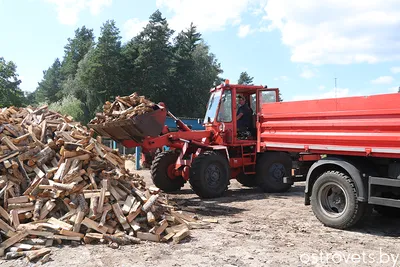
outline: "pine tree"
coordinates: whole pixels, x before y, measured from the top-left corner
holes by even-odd
[[[43,78],[36,90],[36,101],[40,103],[42,102],[46,102],[50,103],[58,101],[62,98],[62,84],[63,76],[61,72],[61,64],[59,59],[57,58],[49,69],[43,72]]]
[[[93,48],[95,43],[94,40],[94,34],[92,29],[89,29],[84,26],[82,28],[78,28],[75,32],[74,38],[68,38],[68,44],[64,48],[64,59],[62,63],[62,73],[66,79],[72,79],[74,78],[78,68],[78,63],[81,61],[91,48]]]
[[[166,19],[162,17],[162,13],[158,10],[150,16],[149,22],[144,29],[134,40],[138,43],[139,54],[135,61],[135,68],[138,72],[136,91],[147,96],[155,102],[164,101],[168,97],[169,87],[170,73],[172,62],[172,47],[169,40],[174,31],[170,29]]]
[[[250,75],[246,72],[241,72],[238,82],[238,84],[245,85],[249,85],[253,83],[253,79],[255,78],[248,76]]]

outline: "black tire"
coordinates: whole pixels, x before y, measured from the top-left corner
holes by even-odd
[[[270,153],[266,153],[260,157],[257,162],[256,169],[256,178],[258,186],[264,190],[264,192],[275,193],[279,193],[288,191],[291,187],[291,184],[287,184],[283,183],[283,178],[286,176],[291,176],[292,161],[289,155],[285,153],[281,152],[272,152]]]
[[[152,180],[155,186],[159,188],[165,192],[171,192],[179,190],[184,185],[185,181],[182,176],[175,177],[174,179],[171,179],[168,174],[168,168],[170,165],[175,163],[179,155],[173,151],[165,151],[157,154],[157,155],[153,161],[151,167],[151,174]]]
[[[237,181],[244,186],[249,187],[257,187],[257,184],[256,175],[247,175],[242,172],[236,177],[236,179]]]
[[[317,219],[326,226],[339,229],[344,229],[349,228],[357,224],[363,217],[369,213],[370,207],[367,203],[357,201],[357,192],[354,181],[347,175],[338,171],[327,171],[318,177],[312,188],[311,203],[313,212]]]
[[[195,158],[192,163],[190,170],[190,177],[189,181],[193,190],[194,190],[196,194],[202,198],[214,198],[222,196],[225,191],[226,191],[229,184],[230,174],[230,168],[227,159],[222,155],[216,152],[212,151],[207,151]]]

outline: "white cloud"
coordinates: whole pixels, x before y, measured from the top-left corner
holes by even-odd
[[[326,87],[322,85],[320,87],[319,85],[319,90],[324,90]]]
[[[186,28],[193,22],[198,28],[199,32],[214,31],[219,31],[224,29],[228,25],[237,25],[241,20],[241,15],[249,10],[251,6],[260,5],[260,0],[205,0],[201,1],[185,0],[156,0],[156,5],[164,14],[164,10],[172,12],[173,16],[167,20],[174,30],[180,31]]]
[[[301,72],[300,76],[306,79],[309,79],[315,76],[315,72],[307,67],[304,67],[302,73]]]
[[[281,81],[288,81],[289,79],[287,76],[283,75],[275,78],[274,79],[274,80]]]
[[[400,87],[394,86],[396,87],[392,87],[387,90],[391,93],[397,93],[398,92]]]
[[[400,67],[392,67],[391,70],[391,72],[396,74],[399,73],[400,73]]]
[[[378,78],[371,81],[372,84],[388,84],[392,83],[394,79],[392,78],[394,77],[388,76],[382,76],[378,77]]]
[[[351,0],[305,0],[301,1],[285,0],[269,0],[265,7],[266,14],[264,18],[268,25],[269,30],[278,29],[282,35],[282,42],[290,48],[292,53],[291,60],[295,62],[318,64],[345,64],[366,62],[371,63],[400,59],[400,36],[397,32],[400,26],[400,0]]]
[[[90,0],[89,2],[88,0],[87,6],[90,8],[91,14],[96,15],[97,15],[101,12],[104,7],[111,6],[112,2],[112,0]]]
[[[46,2],[56,5],[56,9],[58,14],[58,19],[61,24],[70,25],[75,25],[78,21],[78,17],[79,13],[88,8],[92,15],[98,15],[104,7],[112,5],[112,0],[43,0]]]
[[[239,26],[238,35],[241,39],[242,38],[246,37],[251,31],[250,26],[251,25],[241,25]]]
[[[130,39],[134,37],[140,32],[141,32],[148,22],[149,21],[145,20],[142,21],[136,18],[132,18],[134,19],[130,19],[124,23],[124,27],[125,37],[126,39]]]
[[[296,95],[292,97],[292,101],[307,100],[321,99],[334,98],[345,97],[350,96],[348,88],[334,88],[329,91],[325,92],[321,94],[307,95]]]

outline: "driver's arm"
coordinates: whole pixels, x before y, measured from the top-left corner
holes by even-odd
[[[239,113],[237,116],[237,120],[239,120],[243,115],[243,113]]]

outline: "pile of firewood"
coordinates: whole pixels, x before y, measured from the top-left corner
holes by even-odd
[[[145,114],[153,111],[155,104],[143,96],[139,96],[136,92],[130,95],[121,97],[119,95],[113,103],[107,101],[103,106],[103,113],[97,113],[95,118],[90,121],[90,124],[96,124],[113,121],[117,121],[131,118],[135,116]]]
[[[7,259],[24,256],[29,260],[36,259],[51,252],[49,248],[53,243],[69,242],[90,243],[98,241],[107,243],[114,248],[124,244],[136,244],[143,240],[149,240],[158,242],[172,240],[178,242],[190,234],[189,228],[205,226],[190,215],[175,210],[168,201],[167,196],[163,194],[155,187],[146,188],[143,178],[125,169],[125,161],[118,152],[102,144],[101,137],[93,137],[94,132],[67,117],[51,111],[45,106],[37,109],[9,107],[0,110],[0,236],[0,257],[5,255]],[[121,98],[125,103],[127,98]]]

